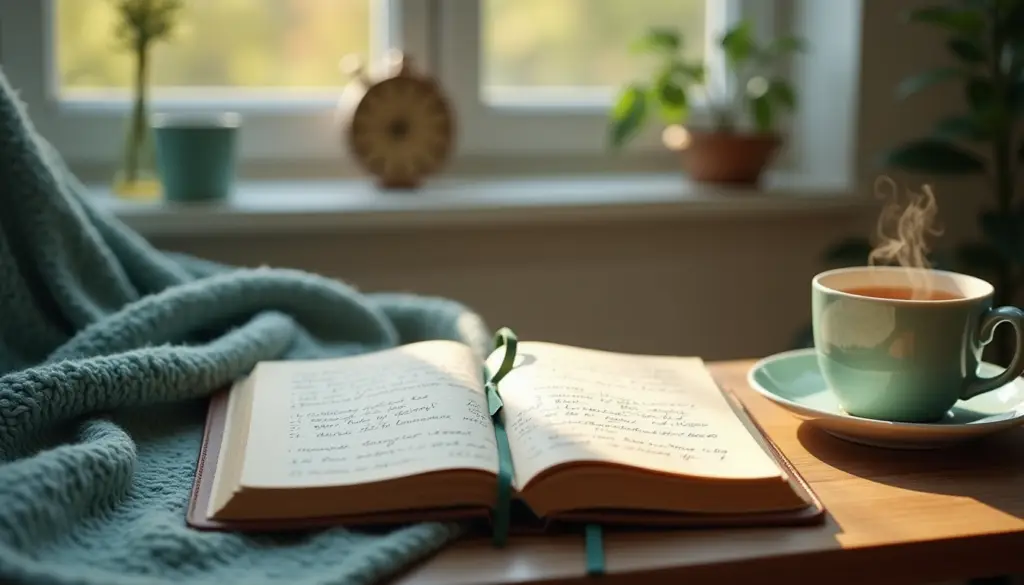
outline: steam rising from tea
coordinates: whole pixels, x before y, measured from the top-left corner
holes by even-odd
[[[930,250],[928,241],[929,237],[942,235],[942,231],[936,224],[938,208],[935,196],[930,186],[924,185],[919,193],[907,189],[902,193],[895,181],[888,177],[880,177],[875,184],[875,195],[885,201],[877,225],[877,241],[868,258],[868,265],[895,265],[910,269],[926,269],[932,267],[928,257]],[[914,298],[928,298],[930,294],[930,279],[915,271],[910,271]]]

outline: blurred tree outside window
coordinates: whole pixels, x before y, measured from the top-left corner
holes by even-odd
[[[240,89],[249,97],[264,94],[284,98],[316,90],[335,89],[347,82],[338,65],[343,56],[354,53],[368,56],[371,41],[370,0],[187,0],[176,37],[154,49],[151,80],[156,95],[200,98],[218,94],[238,95]],[[113,33],[117,15],[110,0],[57,0],[55,17],[57,81],[61,98],[127,97],[132,73],[130,53],[118,48]]]
[[[684,54],[689,59],[703,59],[705,55],[706,0],[482,0],[482,89],[485,94],[500,98],[502,94],[560,92],[564,95],[598,90],[610,94],[614,88],[649,73],[638,58],[629,51],[629,46],[651,26],[666,27],[682,32]]]
[[[301,97],[304,93],[334,91],[348,81],[338,67],[343,56],[354,53],[369,57],[372,38],[371,16],[374,0],[187,0],[177,38],[158,47],[153,57],[152,78],[155,95],[194,98],[233,96],[278,98]],[[687,56],[702,58],[705,50],[705,0],[481,0],[481,89],[486,93],[553,89],[570,92],[612,88],[646,73],[627,47],[649,26],[667,26],[682,30]],[[118,49],[112,32],[116,16],[110,0],[56,0],[55,27],[58,93],[63,99],[120,98],[127,96],[131,77],[130,54]]]

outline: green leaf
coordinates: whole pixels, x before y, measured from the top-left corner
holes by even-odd
[[[993,84],[988,78],[980,77],[974,77],[966,84],[966,99],[971,109],[971,113],[980,127],[990,131],[1007,126],[1013,123],[1009,118],[1010,114],[1006,109],[1009,102],[1016,99],[1013,87],[1004,95],[997,94]]]
[[[975,64],[983,63],[986,59],[987,53],[978,41],[964,37],[954,37],[949,40],[947,44],[950,51],[958,58],[968,63]]]
[[[985,26],[985,20],[982,14],[975,10],[946,7],[929,7],[910,11],[908,15],[908,21],[939,26],[953,32],[969,36],[977,35],[983,31]]]
[[[976,118],[968,115],[955,115],[944,118],[937,123],[934,133],[935,137],[950,141],[957,140],[980,141],[986,141],[990,138],[990,134],[983,123]]]
[[[963,4],[974,9],[988,12],[995,8],[998,3],[1003,2],[1003,0],[962,0]]]
[[[675,79],[675,67],[669,67],[656,78],[653,94],[660,107],[663,118],[670,123],[680,123],[684,121],[688,112],[688,101],[685,88]]]
[[[941,140],[931,139],[920,139],[885,152],[880,158],[881,165],[888,168],[896,168],[911,172],[940,175],[964,175],[982,173],[985,169],[985,163],[973,154]]]
[[[611,112],[610,140],[613,147],[618,148],[622,146],[634,136],[642,126],[647,114],[647,88],[637,84],[633,84],[626,87],[617,100]]]
[[[1020,38],[1021,31],[1024,31],[1024,2],[1014,0],[1007,14],[996,22],[1000,33],[1011,38]]]
[[[733,67],[741,65],[751,58],[755,52],[756,47],[751,26],[749,21],[744,20],[727,32],[720,40],[720,45],[724,51],[727,59]]]
[[[968,242],[958,246],[956,250],[957,269],[980,276],[988,275],[1002,271],[1005,259],[998,249],[989,243],[981,242]]]
[[[773,115],[774,115],[772,102],[769,94],[765,93],[758,97],[752,98],[750,101],[751,114],[757,131],[764,133],[770,132],[773,127]]]
[[[774,56],[784,56],[791,53],[800,52],[806,52],[807,46],[805,39],[795,36],[785,36],[775,39],[769,46],[766,52]]]
[[[778,104],[787,109],[792,110],[796,108],[796,97],[794,89],[785,79],[779,78],[774,78],[769,81],[768,92],[768,96],[774,103]]]
[[[826,249],[824,256],[824,261],[831,265],[838,266],[862,266],[867,264],[872,247],[868,239],[863,237],[848,237],[833,244]]]
[[[701,84],[705,82],[705,69],[703,63],[687,63],[680,61],[676,61],[672,66],[674,76],[678,80],[682,77],[682,82],[688,83]]]
[[[784,58],[794,53],[801,53],[807,51],[807,45],[805,39],[795,36],[784,36],[771,41],[764,49],[759,49],[755,44],[752,48],[752,56],[756,61],[757,65],[763,67],[772,67],[775,61],[779,59]]]
[[[896,94],[899,99],[905,99],[934,85],[962,76],[962,70],[954,67],[940,67],[929,70],[908,78],[902,81],[897,88]]]
[[[996,94],[995,89],[992,83],[989,79],[975,76],[971,78],[966,85],[966,92],[968,104],[976,112],[981,113],[991,111],[995,105],[996,99]]]
[[[673,54],[679,51],[682,45],[682,40],[679,34],[675,30],[668,28],[656,28],[650,29],[641,37],[632,43],[630,47],[631,51],[635,53],[664,53]]]

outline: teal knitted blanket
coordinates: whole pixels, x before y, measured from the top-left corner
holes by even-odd
[[[185,514],[208,396],[248,372],[260,360],[341,356],[432,338],[462,340],[483,354],[491,335],[476,314],[454,301],[403,294],[363,294],[340,282],[295,270],[234,268],[158,250],[93,204],[49,143],[37,134],[5,75],[0,70],[0,583],[103,585],[279,583],[292,585],[381,582],[456,538],[458,527],[431,522],[370,534],[338,528],[301,533],[251,536],[193,531],[185,525]]]

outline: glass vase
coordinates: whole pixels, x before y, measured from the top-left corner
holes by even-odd
[[[146,50],[137,55],[137,67],[132,108],[127,123],[120,164],[115,174],[113,189],[115,195],[129,199],[151,200],[161,197],[161,187],[158,174],[152,128],[151,129],[148,93],[148,60]]]

